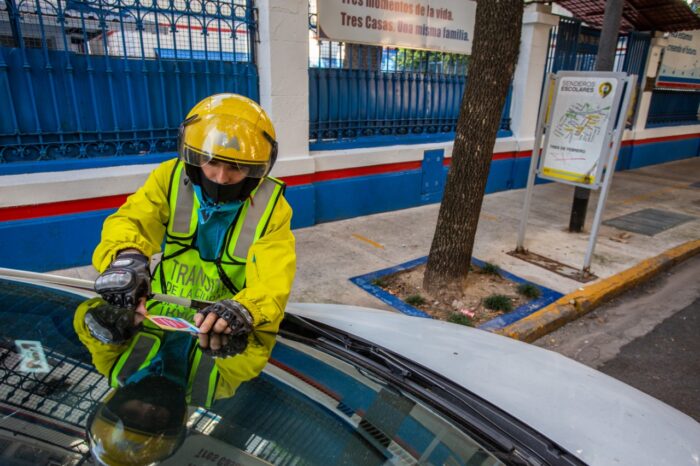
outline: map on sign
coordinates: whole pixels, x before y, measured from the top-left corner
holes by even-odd
[[[556,136],[569,142],[582,141],[588,143],[594,142],[602,130],[604,125],[607,121],[611,106],[599,107],[593,107],[588,103],[577,102],[567,109],[567,110],[557,123],[553,131]]]
[[[546,178],[565,181],[588,186],[597,184],[599,175],[599,163],[601,159],[605,161],[609,151],[606,143],[609,139],[612,122],[611,113],[616,104],[618,96],[619,80],[613,77],[564,76],[557,80],[551,113],[549,129],[546,136],[539,175]]]

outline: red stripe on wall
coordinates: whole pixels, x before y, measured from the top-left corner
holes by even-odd
[[[292,186],[305,184],[309,184],[314,182],[325,181],[347,178],[387,173],[393,173],[403,171],[420,169],[422,161],[413,161],[390,164],[386,164],[380,165],[331,170],[296,176],[280,177],[287,185]]]
[[[622,146],[634,146],[653,143],[674,141],[688,139],[694,139],[700,137],[700,133],[693,133],[691,134],[679,135],[667,136],[652,138],[633,140],[627,140],[622,142]]]
[[[655,87],[668,88],[672,88],[693,89],[700,89],[700,84],[690,83],[668,82],[657,82]]]
[[[98,198],[83,199],[27,206],[0,208],[0,221],[22,220],[116,208],[122,205],[129,195],[125,194]],[[421,169],[422,161],[411,161],[398,163],[324,171],[310,174],[281,177],[289,186],[298,186],[317,182],[364,176]],[[637,140],[622,141],[622,146],[631,146],[688,139],[700,138],[700,132],[691,134],[667,136]],[[515,158],[526,158],[531,156],[532,150],[495,153],[492,160],[503,160]],[[444,166],[449,166],[452,158],[445,158],[443,162]]]
[[[128,194],[96,198],[74,200],[43,204],[12,207],[8,207],[0,209],[0,221],[5,221],[29,219],[68,214],[107,209],[117,208],[123,204],[128,196]]]

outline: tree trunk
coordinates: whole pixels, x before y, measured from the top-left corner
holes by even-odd
[[[518,58],[523,7],[523,0],[480,0],[477,6],[475,22],[475,32],[468,74],[468,82],[461,104],[457,125],[451,165],[424,276],[424,288],[431,292],[437,292],[443,288],[462,285],[468,274],[477,226],[502,111]]]

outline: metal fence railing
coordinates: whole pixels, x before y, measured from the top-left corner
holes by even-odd
[[[219,92],[237,92],[258,99],[258,80],[253,51],[255,24],[250,0],[86,0],[6,0],[0,3],[0,109],[0,165],[15,162],[168,152],[174,150],[178,126],[187,111],[201,98]]]
[[[311,149],[370,146],[389,144],[447,140],[453,137],[467,78],[469,56],[463,55],[388,47],[354,44],[327,40],[317,35],[315,1],[311,0],[309,7],[310,52],[309,71],[309,110],[310,122],[309,133]],[[510,92],[502,116],[499,136],[510,135]]]
[[[551,29],[545,73],[553,73],[562,70],[591,71],[595,69],[595,63],[601,31],[581,25],[580,21],[572,18],[560,17],[559,25]],[[614,71],[623,71],[639,75],[644,71],[650,39],[650,33],[633,32],[619,36],[614,65]]]
[[[700,124],[700,92],[696,91],[681,91],[661,89],[655,89],[652,94],[647,120],[647,127],[670,126],[694,124]]]
[[[580,20],[567,17],[560,17],[558,26],[553,27],[550,33],[549,44],[545,70],[545,80],[548,74],[563,70],[594,71],[600,36],[600,30],[593,29],[582,25]],[[627,72],[638,76],[637,86],[633,99],[634,103],[644,82],[640,78],[644,73],[651,37],[648,32],[630,32],[632,33],[619,35],[617,45],[613,70],[619,72]],[[630,118],[627,125],[631,125],[635,118]]]

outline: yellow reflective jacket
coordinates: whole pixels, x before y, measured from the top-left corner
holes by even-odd
[[[233,396],[240,384],[258,376],[267,364],[276,340],[276,334],[265,332],[253,332],[248,337],[248,344],[242,353],[226,358],[215,358],[214,363],[218,372],[217,382],[214,391],[213,399],[221,399]],[[130,343],[133,339],[120,345],[102,343],[91,335],[85,323],[85,316],[88,310],[99,302],[100,298],[94,298],[82,303],[75,311],[73,325],[79,339],[91,354],[93,364],[99,373],[106,377],[111,382],[111,372],[121,355],[129,349]],[[158,337],[164,332],[144,326],[142,333]],[[192,361],[183,361],[183,364],[188,364]],[[112,388],[117,388],[112,384]]]
[[[282,195],[273,208],[263,235],[251,245],[247,253],[245,271],[245,287],[234,295],[229,296],[244,305],[250,312],[257,331],[277,332],[286,306],[296,269],[295,240],[290,228],[292,209]],[[160,252],[170,220],[171,210],[169,202],[171,182],[181,163],[175,159],[160,164],[150,175],[143,186],[127,199],[124,205],[104,222],[101,241],[93,253],[93,264],[100,273],[106,269],[119,251],[130,248],[137,249],[149,257]],[[244,204],[243,209],[251,203],[249,198]],[[255,203],[255,192],[251,200]]]

